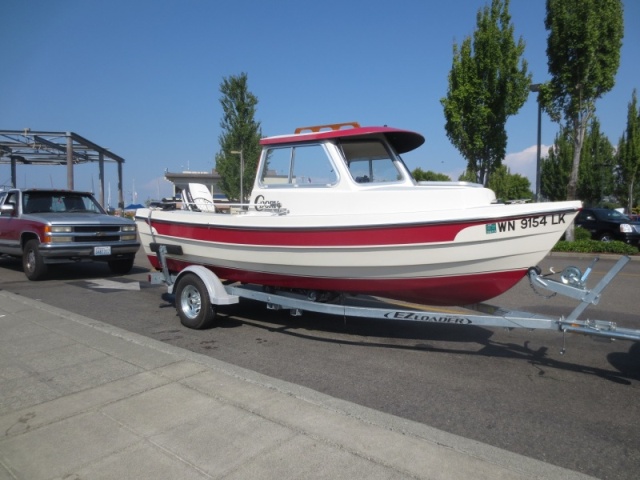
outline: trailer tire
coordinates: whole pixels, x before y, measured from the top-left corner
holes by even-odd
[[[175,292],[175,300],[176,308],[182,324],[187,328],[198,329],[205,329],[211,327],[215,321],[215,308],[210,301],[207,288],[201,278],[192,273],[188,273],[179,279]]]

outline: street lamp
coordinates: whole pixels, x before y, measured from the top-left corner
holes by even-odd
[[[536,83],[538,84],[531,84],[529,88],[530,92],[534,92],[538,93],[537,100],[538,106],[537,129],[537,146],[536,169],[536,185],[535,200],[536,202],[540,201],[540,193],[541,153],[541,114],[542,112],[540,98],[540,91],[542,84]]]
[[[231,154],[236,154],[240,155],[240,201],[241,205],[244,202],[243,189],[244,164],[243,154],[243,150],[242,149],[238,151],[236,150],[230,151]]]

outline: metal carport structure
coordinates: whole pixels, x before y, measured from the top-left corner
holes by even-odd
[[[104,169],[105,162],[116,162],[118,174],[118,208],[124,208],[124,201],[122,185],[123,164],[125,159],[73,132],[33,131],[29,129],[22,130],[0,130],[0,164],[11,164],[11,183],[14,188],[17,184],[17,164],[30,165],[67,165],[67,188],[74,189],[74,165],[92,162],[97,162],[99,170],[99,191],[97,197],[101,205],[105,206]]]

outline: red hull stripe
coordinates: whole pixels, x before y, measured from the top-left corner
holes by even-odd
[[[205,265],[219,277],[231,281],[288,288],[344,292],[352,294],[365,294],[429,305],[452,306],[468,305],[485,301],[501,294],[515,286],[526,274],[526,270],[521,270],[446,277],[426,278],[366,279],[323,278],[299,276],[293,276],[237,270],[228,268]],[[185,262],[168,259],[168,266],[171,271],[179,271],[189,265]],[[156,255],[148,257],[153,267],[159,267]]]
[[[230,244],[288,247],[293,246],[307,246],[322,247],[345,246],[402,245],[453,241],[458,233],[465,228],[479,223],[465,223],[422,225],[361,227],[300,229],[248,228],[237,229],[210,225],[201,225],[171,223],[154,220],[152,224],[160,235],[210,242]]]

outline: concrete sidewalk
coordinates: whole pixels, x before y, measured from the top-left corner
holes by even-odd
[[[337,399],[243,369],[0,290],[0,480],[81,479],[335,479],[581,479],[590,477]]]

